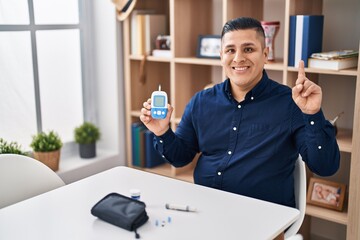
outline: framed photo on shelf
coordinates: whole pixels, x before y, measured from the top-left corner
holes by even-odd
[[[310,178],[307,196],[307,203],[339,211],[342,211],[344,202],[346,188],[345,184],[339,183],[334,182],[323,179],[315,178]]]
[[[221,41],[221,36],[219,35],[201,35],[198,37],[197,56],[199,58],[211,58],[220,59]]]

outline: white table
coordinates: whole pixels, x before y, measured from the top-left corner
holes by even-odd
[[[272,239],[281,233],[299,217],[299,211],[295,209],[230,193],[209,188],[126,167],[116,167],[111,169],[38,196],[13,205],[0,210],[0,240],[7,240],[28,239],[43,240],[60,239],[64,240],[115,239],[135,239],[135,234],[102,221],[91,215],[90,210],[95,203],[109,193],[114,192],[129,196],[129,189],[136,188],[141,189],[141,200],[147,204],[146,210],[149,216],[149,221],[138,229],[141,239],[170,240],[212,239],[216,240],[223,239],[229,240],[234,239]],[[184,212],[165,209],[165,203],[172,203],[188,205],[198,208],[198,212]],[[172,219],[168,224],[168,217]],[[164,220],[165,225],[161,226]]]

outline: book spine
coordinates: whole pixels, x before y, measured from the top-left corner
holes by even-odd
[[[137,17],[135,12],[133,12],[131,16],[131,54],[135,55],[138,54],[138,50],[136,42],[137,38]]]
[[[304,17],[303,15],[299,15],[297,16],[296,17],[296,28],[295,47],[294,66],[297,67],[299,66],[299,62],[302,58],[302,53],[304,50],[304,38],[303,38],[305,30],[304,29]]]
[[[146,130],[144,126],[143,125],[139,132],[139,166],[141,167],[145,167],[145,132]]]
[[[150,168],[157,166],[161,164],[165,163],[165,162],[158,151],[154,148],[154,142],[153,144],[154,134],[149,130],[145,130],[145,150],[146,154],[145,167]]]
[[[323,16],[304,16],[303,19],[303,28],[304,26],[303,35],[303,49],[302,53],[301,58],[304,62],[305,67],[308,67],[308,59],[311,55],[312,53],[321,52],[322,48],[323,25]]]
[[[138,125],[137,123],[133,123],[131,127],[132,133],[132,165],[137,166],[138,166],[137,160],[138,158],[137,154],[138,156],[137,145],[138,147],[137,138],[137,131]]]
[[[133,123],[132,126],[132,164],[135,166],[142,167],[144,164],[144,140],[143,142],[144,137],[143,137],[145,126],[141,123]]]
[[[296,16],[290,16],[290,21],[289,38],[289,45],[288,62],[288,66],[294,66],[295,61],[295,46],[296,28]]]
[[[151,153],[150,149],[151,150],[152,145],[153,141],[152,140],[152,136],[150,131],[145,131],[145,149],[146,155],[145,159],[146,157],[145,166],[148,168],[152,167],[151,166],[152,158]]]

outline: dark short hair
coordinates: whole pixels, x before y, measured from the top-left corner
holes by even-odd
[[[227,21],[223,27],[221,35],[221,39],[223,39],[223,36],[227,33],[233,31],[239,30],[254,29],[257,33],[257,34],[265,39],[265,35],[264,30],[260,22],[257,20],[253,18],[247,17],[240,17]]]

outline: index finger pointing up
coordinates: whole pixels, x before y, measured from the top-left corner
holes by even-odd
[[[302,77],[306,77],[305,76],[304,61],[302,60],[299,61],[298,74],[298,78]]]

